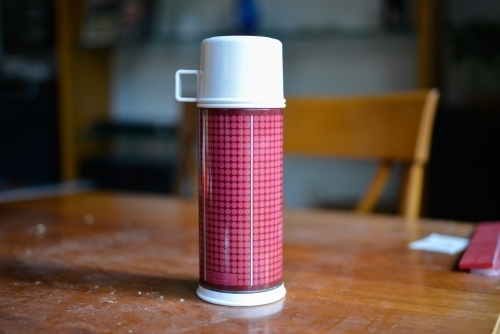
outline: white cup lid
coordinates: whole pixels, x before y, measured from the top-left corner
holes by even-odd
[[[179,70],[176,77],[176,96],[178,100],[198,102],[198,107],[203,108],[285,108],[285,101],[283,91],[283,79],[282,46],[281,42],[273,38],[254,36],[222,36],[205,39],[201,45],[200,71],[188,70]],[[180,84],[179,74],[198,74],[198,97],[188,100],[180,96]]]

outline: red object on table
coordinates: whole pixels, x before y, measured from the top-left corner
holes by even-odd
[[[459,266],[460,269],[489,268],[494,269],[500,269],[500,222],[483,222],[478,225],[469,245],[460,261]]]

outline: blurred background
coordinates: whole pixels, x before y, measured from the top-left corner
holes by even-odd
[[[174,98],[174,74],[177,69],[199,69],[200,42],[211,35],[250,34],[278,38],[283,42],[285,95],[328,95],[369,94],[438,86],[442,97],[435,124],[430,164],[427,172],[423,216],[474,221],[500,218],[500,1],[492,0],[276,0],[0,0],[0,194],[28,187],[43,187],[76,180],[90,180],[95,187],[103,189],[194,196],[193,178],[179,172],[189,155],[196,157],[195,149],[181,140],[196,119],[195,108],[178,103]],[[375,168],[375,163],[355,163],[338,159],[314,159],[285,155],[284,193],[288,207],[333,206],[353,201],[362,193]],[[400,186],[394,177],[385,192],[381,210],[393,207]],[[195,94],[195,82],[187,82],[185,92]]]

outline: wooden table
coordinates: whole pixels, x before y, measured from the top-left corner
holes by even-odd
[[[434,232],[468,238],[474,228],[470,224],[439,221],[408,222],[396,217],[319,211],[287,211],[284,220],[284,280],[288,293],[284,300],[270,305],[248,308],[235,308],[212,305],[198,299],[195,293],[198,276],[197,207],[195,203],[170,198],[119,194],[91,193],[0,205],[0,333],[97,333],[256,332],[288,332],[311,333],[323,332],[376,333],[389,332],[492,333],[500,310],[500,279],[473,275],[455,270],[459,256],[409,250],[406,244]]]

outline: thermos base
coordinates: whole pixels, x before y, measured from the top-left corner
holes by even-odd
[[[220,305],[229,306],[254,306],[267,304],[275,302],[283,298],[286,294],[286,290],[283,283],[281,285],[271,290],[261,292],[249,293],[225,293],[207,289],[201,286],[198,286],[197,293],[198,297],[207,302]]]

